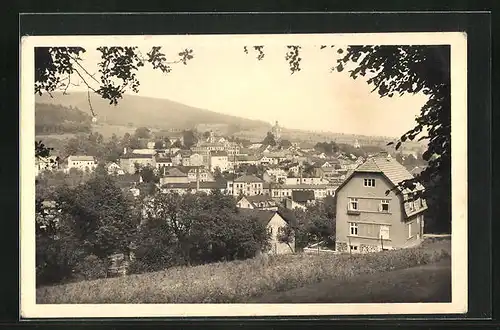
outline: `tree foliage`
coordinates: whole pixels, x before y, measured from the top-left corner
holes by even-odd
[[[335,236],[335,209],[336,203],[334,197],[328,196],[325,200],[312,205],[308,206],[306,210],[298,209],[291,210],[282,208],[280,210],[286,217],[295,219],[295,226],[285,229],[278,237],[279,241],[285,243],[290,244],[294,238],[296,250],[300,251],[311,244],[323,242],[328,246],[334,246]]]
[[[111,178],[103,170],[86,182],[73,188],[65,187],[61,189],[57,200],[63,213],[69,215],[70,227],[76,238],[83,243],[83,247],[90,253],[103,259],[113,253],[127,251],[132,240],[139,220],[137,214],[131,211],[130,205],[126,198]]]
[[[314,149],[319,152],[324,153],[327,155],[331,155],[330,156],[339,151],[339,147],[335,142],[331,141],[329,142],[319,142],[315,145]]]
[[[137,138],[142,139],[149,139],[151,136],[151,131],[149,128],[145,127],[140,127],[136,129],[134,134]]]
[[[188,149],[189,149],[198,143],[198,138],[193,130],[186,130],[184,131],[183,132],[183,139],[184,147]]]
[[[272,132],[268,132],[266,136],[262,142],[263,145],[276,146],[277,144],[277,143],[274,136]]]

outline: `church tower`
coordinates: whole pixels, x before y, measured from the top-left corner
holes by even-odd
[[[273,125],[272,131],[271,131],[276,141],[279,141],[281,138],[281,128],[278,123],[278,121],[276,121],[274,127]]]

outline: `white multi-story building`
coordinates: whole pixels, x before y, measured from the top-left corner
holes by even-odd
[[[73,156],[69,156],[67,160],[68,160],[68,169],[75,168],[84,171],[89,170],[87,171],[92,171],[96,168],[97,164],[96,160],[93,156],[79,155],[75,155]]]
[[[212,152],[210,155],[209,167],[212,172],[217,168],[222,172],[227,171],[229,168],[228,156],[227,152],[221,151],[217,151],[219,152]]]

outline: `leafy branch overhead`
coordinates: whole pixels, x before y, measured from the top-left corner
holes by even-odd
[[[97,51],[101,53],[98,72],[92,73],[82,64],[83,60],[80,55],[87,51],[81,47],[35,47],[35,93],[41,95],[45,93],[50,94],[55,91],[60,90],[66,93],[70,85],[79,86],[71,81],[73,75],[77,75],[80,81],[91,91],[110,101],[110,104],[116,105],[126,91],[138,92],[140,83],[136,75],[139,69],[149,63],[153,69],[158,69],[165,73],[171,72],[173,64],[185,64],[194,57],[192,49],[186,49],[178,53],[178,58],[169,62],[160,45],[152,47],[144,57],[138,47],[114,47],[98,47]]]

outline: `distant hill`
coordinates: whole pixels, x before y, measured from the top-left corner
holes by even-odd
[[[149,128],[164,129],[190,129],[202,124],[224,124],[227,130],[233,132],[244,130],[252,130],[258,128],[264,128],[269,129],[271,125],[263,121],[253,120],[222,114],[215,112],[190,106],[165,99],[150,98],[133,95],[125,95],[116,106],[110,105],[108,101],[95,94],[91,95],[92,106],[97,117],[98,123],[105,123],[111,125],[116,125],[134,127],[139,127],[144,126]],[[87,93],[83,92],[72,92],[67,95],[62,95],[62,93],[53,93],[53,99],[48,95],[36,96],[36,103],[43,103],[61,105],[67,107],[75,107],[84,111],[90,114]]]
[[[89,114],[71,106],[68,107],[60,105],[45,103],[37,103],[35,105],[35,134],[40,135],[78,133],[87,133],[91,131],[91,122],[92,118]]]

